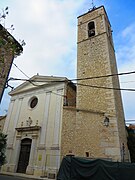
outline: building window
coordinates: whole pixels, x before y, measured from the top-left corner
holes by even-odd
[[[36,97],[34,97],[30,99],[30,103],[29,104],[30,108],[34,108],[37,104],[38,102],[38,98]]]
[[[94,21],[90,22],[88,24],[88,37],[91,37],[95,35],[95,25]]]

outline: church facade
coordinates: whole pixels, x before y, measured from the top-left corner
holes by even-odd
[[[11,92],[11,101],[4,129],[4,133],[8,134],[7,158],[8,162],[3,168],[3,171],[18,172],[36,175],[45,175],[56,174],[59,167],[61,158],[67,154],[72,152],[76,156],[92,158],[98,158],[109,159],[113,161],[129,161],[129,157],[127,145],[127,141],[123,109],[118,76],[114,47],[112,37],[111,25],[103,5],[102,7],[95,8],[78,17],[78,31],[77,54],[77,90],[75,85],[66,78],[60,77],[35,76],[28,81],[24,83]],[[26,165],[23,161],[24,156],[26,159]]]
[[[61,147],[61,137],[62,117],[63,105],[70,105],[75,106],[76,88],[67,78],[43,76],[36,75],[26,82],[22,84],[12,91],[10,92],[11,100],[6,121],[3,132],[8,135],[7,148],[6,154],[7,158],[7,164],[4,165],[2,169],[3,171],[12,172],[24,173],[32,175],[48,176],[55,175],[60,165],[61,155],[60,151]]]

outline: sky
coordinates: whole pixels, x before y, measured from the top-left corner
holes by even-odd
[[[5,21],[2,22],[3,24],[16,39],[17,40],[23,40],[27,43],[22,54],[13,60],[16,65],[12,65],[11,71],[9,77],[18,78],[29,78],[37,74],[42,75],[49,76],[53,75],[54,76],[66,77],[70,79],[76,78],[77,47],[77,17],[92,8],[92,0],[22,0],[24,1],[16,0],[0,0],[0,10],[1,10],[8,6],[9,8],[9,13]],[[117,61],[118,72],[124,72],[135,71],[135,10],[135,1],[131,0],[126,1],[118,0],[93,0],[96,7],[104,5],[111,23],[113,32],[113,37]],[[134,108],[135,96],[135,92],[122,91],[122,97],[125,116],[125,120],[135,120],[135,112]],[[120,84],[121,88],[135,88],[135,74],[120,77]],[[9,88],[5,90],[5,91],[0,108],[0,115],[6,114],[7,112],[10,100],[8,93],[11,89]],[[12,86],[17,87],[22,81],[11,81],[8,83]],[[12,23],[15,29],[14,31],[10,30]],[[27,76],[27,77],[21,72],[22,70]]]

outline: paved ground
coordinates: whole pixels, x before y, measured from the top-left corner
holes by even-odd
[[[48,178],[35,177],[31,175],[29,175],[18,173],[14,173],[4,172],[0,172],[0,180],[48,180],[48,179]],[[50,180],[51,180],[53,179],[49,179]]]
[[[27,180],[27,178],[24,178],[12,176],[0,175],[0,180]],[[28,178],[28,180],[29,180],[29,179]]]

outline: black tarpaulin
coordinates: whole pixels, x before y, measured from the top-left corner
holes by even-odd
[[[127,163],[116,162],[112,162],[104,160],[99,159],[93,160],[87,159],[85,158],[73,157],[68,156],[63,158],[57,177],[57,180],[135,180],[135,164]]]

